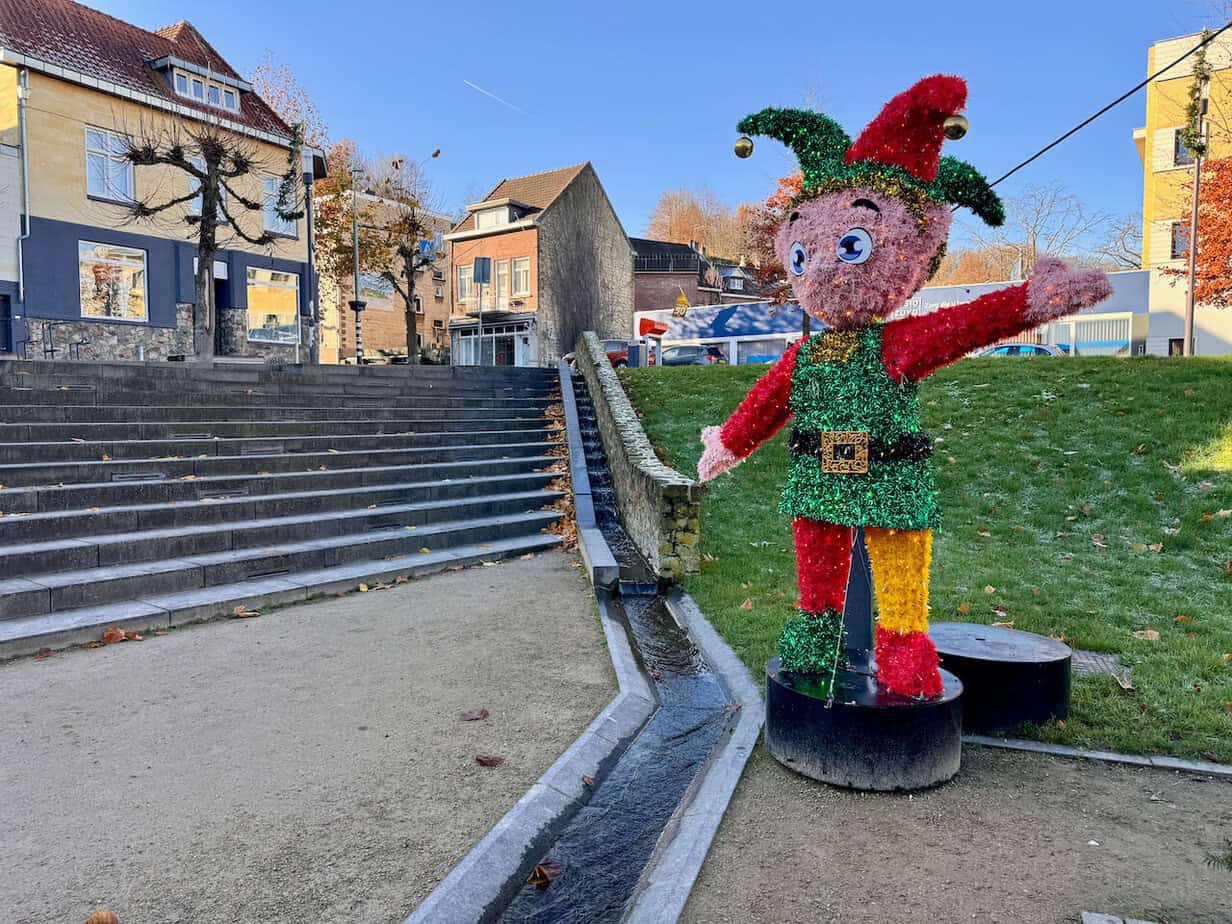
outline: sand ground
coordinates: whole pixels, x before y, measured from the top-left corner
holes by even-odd
[[[187,922],[400,921],[498,820],[608,702],[616,689],[589,587],[570,555],[553,553],[432,577],[397,587],[271,611],[258,618],[215,622],[133,642],[0,664],[0,921],[75,924],[100,907],[113,910],[124,924]],[[503,756],[505,765],[487,770],[474,762],[479,753]],[[461,722],[461,712],[488,708],[487,721]]]
[[[1232,783],[1202,776],[967,747],[960,776],[945,786],[912,795],[857,794],[814,783],[782,767],[761,747],[753,756],[716,838],[682,920],[702,924],[809,921],[854,924],[944,924],[969,921],[1032,924],[1078,921],[1083,909],[1172,924],[1213,924],[1232,921],[1232,875],[1205,867],[1203,856],[1232,834]]]

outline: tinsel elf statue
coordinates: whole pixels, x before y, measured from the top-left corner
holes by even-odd
[[[967,207],[989,225],[1002,224],[1005,210],[984,177],[970,165],[940,153],[944,138],[965,134],[966,82],[957,76],[929,76],[891,100],[853,143],[834,119],[809,110],[768,108],[739,122],[741,134],[775,137],[795,150],[804,181],[775,237],[775,246],[801,308],[825,325],[823,332],[795,343],[756,384],[725,424],[703,430],[699,476],[703,482],[733,468],[791,419],[791,461],[780,509],[793,518],[801,611],[785,625],[778,646],[782,669],[828,675],[844,655],[842,620],[854,527],[864,527],[879,615],[874,644],[878,680],[887,690],[910,697],[934,697],[943,691],[936,650],[928,634],[928,583],[933,531],[940,520],[930,438],[921,428],[917,382],[972,350],[1099,302],[1111,292],[1104,273],[1071,269],[1053,257],[1039,259],[1027,281],[945,310],[887,321],[935,272],[944,254],[953,205]],[[746,136],[737,143],[737,154],[747,156],[753,147]]]

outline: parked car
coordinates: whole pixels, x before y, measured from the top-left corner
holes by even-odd
[[[982,351],[976,355],[983,356],[1063,356],[1068,355],[1056,346],[1032,343],[1011,343],[1009,344],[1001,344]]]
[[[629,357],[628,352],[629,343],[624,340],[610,339],[601,342],[607,354],[610,363],[616,368],[623,368],[628,366]],[[651,348],[648,357],[648,365],[656,365],[655,351]]]
[[[728,360],[720,348],[716,346],[690,345],[683,345],[670,347],[663,350],[663,358],[662,365],[667,366],[693,365],[727,364]]]

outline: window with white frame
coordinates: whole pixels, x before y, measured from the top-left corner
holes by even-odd
[[[507,298],[509,294],[510,276],[510,260],[500,260],[495,262],[495,295],[499,302]]]
[[[513,284],[512,294],[516,297],[530,295],[530,257],[514,258],[512,262]]]
[[[413,297],[414,312],[417,314],[423,314],[424,310],[420,296],[417,295]]]
[[[238,92],[222,83],[195,76],[177,69],[173,74],[173,88],[178,95],[219,108],[235,111],[239,111],[239,97]]]
[[[510,224],[510,209],[506,206],[480,210],[475,213],[475,227],[479,230],[486,230]]]
[[[273,233],[290,237],[297,237],[297,225],[295,220],[284,218],[278,211],[279,188],[282,180],[276,177],[265,177],[263,181],[264,199],[264,226],[265,230]]]
[[[123,202],[133,202],[135,185],[133,163],[128,159],[129,141],[125,136],[105,129],[87,127],[85,131],[86,170],[87,176],[87,196],[94,198]]]
[[[458,293],[457,297],[459,302],[466,302],[470,300],[473,286],[473,265],[462,265],[457,268],[457,289]]]
[[[744,291],[744,277],[732,276],[727,279],[729,291]]]
[[[1192,152],[1185,144],[1182,137],[1182,129],[1177,129],[1174,134],[1173,151],[1173,162],[1175,166],[1187,166],[1194,164],[1194,156]]]
[[[248,336],[250,341],[294,346],[299,340],[298,312],[299,308],[299,274],[252,267],[247,268]]]
[[[79,240],[79,276],[80,308],[82,317],[141,322],[148,319],[146,250],[117,245]]]

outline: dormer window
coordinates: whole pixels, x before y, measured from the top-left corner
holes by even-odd
[[[218,82],[177,69],[173,73],[173,85],[177,95],[218,108],[234,111],[239,111],[239,98],[236,90]]]
[[[509,224],[512,220],[512,209],[507,205],[494,208],[482,209],[476,212],[475,217],[476,228],[480,230],[486,230]]]

